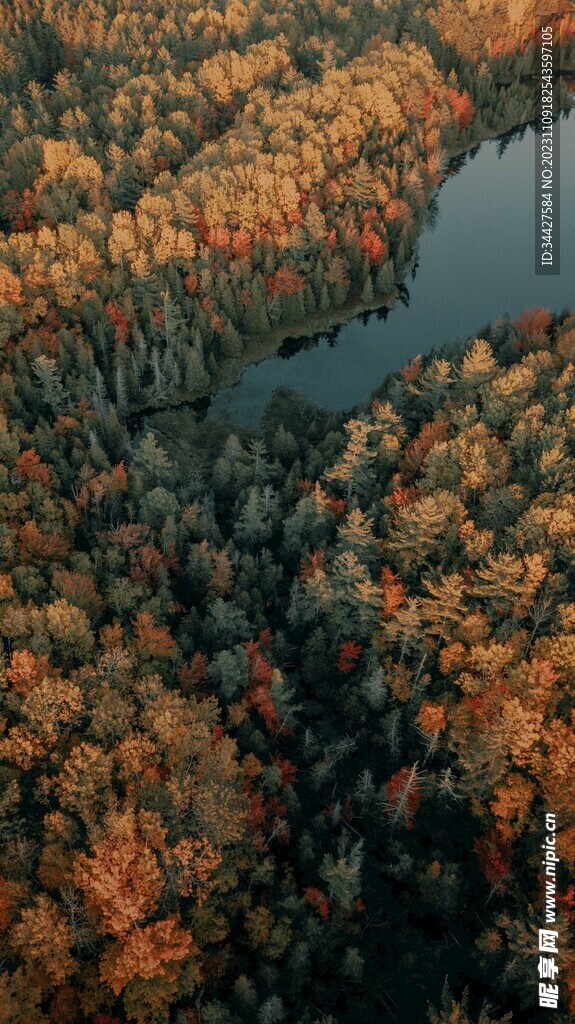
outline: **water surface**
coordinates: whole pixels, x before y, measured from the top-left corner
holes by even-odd
[[[558,311],[567,306],[575,306],[575,114],[561,121],[561,272],[559,276],[536,276],[534,264],[534,192],[535,138],[531,126],[512,138],[487,142],[465,159],[459,172],[446,180],[438,195],[436,224],[425,229],[418,243],[418,268],[414,279],[408,278],[409,306],[398,303],[385,320],[376,313],[360,316],[339,329],[336,339],[324,335],[283,345],[283,353],[297,351],[288,358],[279,354],[247,367],[237,385],[221,389],[212,401],[207,417],[255,427],[275,388],[284,384],[319,404],[334,410],[346,409],[367,398],[389,372],[396,371],[416,355],[472,335],[504,313],[514,317],[525,308],[540,305]]]

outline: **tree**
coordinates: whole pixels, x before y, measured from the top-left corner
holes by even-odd
[[[355,667],[357,661],[361,654],[362,646],[352,641],[346,641],[340,645],[338,657],[335,667],[344,674],[349,674]]]
[[[258,1024],[281,1024],[285,1019],[285,1010],[281,998],[277,996],[271,996],[262,1004],[258,1012]]]
[[[492,378],[497,370],[497,364],[490,346],[484,339],[475,339],[470,349],[465,353],[460,370],[460,378],[462,387],[466,390],[475,390],[479,385]]]
[[[361,208],[367,208],[373,205],[374,200],[376,197],[376,180],[374,175],[369,166],[362,157],[353,169],[346,184],[345,191],[351,201]]]
[[[422,776],[416,763],[411,768],[403,767],[394,774],[385,787],[386,807],[392,827],[400,823],[410,829],[414,828],[414,818],[420,806],[420,788],[419,781]]]
[[[349,848],[344,837],[339,843],[337,860],[329,854],[324,857],[319,872],[320,876],[328,887],[329,898],[338,904],[344,910],[350,910],[361,889],[361,868],[364,856],[364,846],[361,840],[355,843]]]
[[[235,530],[236,540],[251,547],[259,547],[271,537],[272,525],[269,516],[266,512],[262,494],[257,486],[249,489],[248,498],[240,513]]]
[[[66,662],[75,659],[80,660],[87,657],[93,645],[93,636],[91,632],[88,618],[85,612],[80,608],[68,603],[64,598],[47,605],[45,613],[47,630],[55,648],[57,655]]]
[[[421,603],[422,614],[427,623],[427,631],[439,635],[439,641],[450,637],[455,627],[459,625],[463,619],[467,610],[465,601],[466,587],[463,577],[458,572],[448,576],[442,575],[438,584],[428,578],[424,580],[429,597],[424,598]]]
[[[126,936],[134,926],[145,920],[157,907],[164,884],[164,880],[155,852],[148,847],[138,828],[133,812],[128,812],[121,816],[111,818],[104,836],[92,845],[91,856],[81,855],[76,861],[74,870],[76,883],[82,891],[88,907],[96,912],[103,932],[119,937]]]
[[[0,999],[6,1024],[46,1024],[47,1018],[42,1009],[43,994],[41,985],[36,977],[19,966],[11,975],[5,970],[0,975]]]
[[[142,927],[135,927],[123,941],[119,941],[109,948],[102,959],[100,969],[102,978],[118,996],[130,982],[142,980],[153,980],[160,988],[162,982],[169,983],[168,994],[174,994],[173,984],[182,961],[186,958],[189,967],[195,967],[194,960],[198,953],[190,933],[181,928],[176,917],[172,916]],[[137,989],[136,985],[130,994],[130,1003],[139,1002]],[[143,1019],[145,1003],[138,1015],[139,1019]],[[150,987],[144,986],[142,996]],[[199,978],[196,968],[194,980]]]
[[[524,593],[525,567],[520,559],[508,553],[503,553],[499,555],[488,555],[484,566],[477,570],[477,579],[476,590],[478,595],[491,604],[500,612],[510,611],[513,607],[519,604]]]
[[[162,528],[168,518],[173,519],[179,509],[179,504],[177,499],[174,494],[162,487],[155,487],[144,495],[140,503],[140,515],[142,520],[158,531]]]
[[[20,953],[28,968],[39,978],[41,987],[48,989],[60,984],[68,978],[73,969],[72,947],[73,943],[73,936],[67,921],[55,902],[45,894],[40,894],[32,907],[23,910],[19,921],[12,930],[11,939],[14,946]]]
[[[442,994],[442,1005],[439,1014],[429,1005],[428,1010],[429,1024],[472,1024],[469,1005],[469,989],[464,990],[461,1002],[456,1001],[451,991],[446,976]],[[511,1012],[502,1017],[494,1018],[491,1014],[493,1009],[485,1000],[476,1019],[478,1024],[511,1024],[512,1018]]]
[[[171,483],[173,478],[172,469],[172,463],[152,433],[149,431],[140,441],[134,454],[134,463],[144,476],[144,483],[146,487]]]
[[[373,530],[374,519],[369,519],[358,509],[352,509],[338,527],[338,535],[342,549],[352,551],[363,561],[367,564],[373,563],[377,555],[377,545]]]
[[[55,361],[42,354],[31,365],[39,385],[43,401],[50,409],[55,416],[61,413],[65,406],[68,396],[63,387],[61,373]]]
[[[381,264],[385,256],[387,248],[385,243],[373,229],[364,228],[360,241],[360,247],[362,252],[368,259],[371,266]]]
[[[143,658],[169,658],[174,651],[176,645],[167,628],[157,626],[151,614],[147,612],[140,612],[133,621],[135,645],[138,652]]]
[[[456,496],[447,491],[438,490],[433,494],[423,496],[420,500],[398,510],[390,533],[389,546],[390,551],[397,556],[403,566],[419,566],[442,547],[449,549],[455,543],[464,513],[464,506]]]
[[[408,384],[409,390],[418,395],[430,410],[435,411],[455,380],[452,374],[452,366],[447,360],[435,358],[418,378],[417,384]]]
[[[449,90],[450,101],[453,109],[458,119],[460,129],[464,129],[469,128],[473,121],[475,114],[475,108],[467,91],[465,90],[460,94],[455,90]]]
[[[348,435],[348,440],[342,456],[335,466],[326,473],[327,479],[346,485],[346,495],[348,503],[355,491],[367,486],[371,478],[371,464],[377,453],[368,447],[370,435],[370,425],[363,420],[352,419],[345,424]]]

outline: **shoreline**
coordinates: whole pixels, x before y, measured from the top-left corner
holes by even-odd
[[[330,311],[310,315],[303,321],[297,322],[289,327],[276,327],[264,337],[245,338],[245,350],[246,360],[242,362],[241,367],[231,366],[222,375],[216,386],[190,397],[184,396],[161,405],[147,406],[131,411],[126,420],[127,424],[160,413],[175,412],[187,408],[196,413],[196,420],[203,419],[199,414],[210,405],[213,398],[223,389],[236,387],[249,367],[257,365],[269,358],[276,356],[282,344],[287,340],[320,337],[334,328],[343,327],[361,315],[383,310],[392,311],[400,297],[401,288],[409,273],[416,255],[414,251],[407,263],[403,281],[395,286],[393,293],[378,298],[367,304],[356,299]],[[533,125],[537,122],[532,118],[513,125],[499,135],[492,135],[487,130],[448,155],[448,167],[460,158],[487,142],[496,142]],[[429,199],[427,210],[440,191],[448,176],[446,171]],[[559,116],[573,108],[565,107]],[[422,233],[416,239],[416,246]]]

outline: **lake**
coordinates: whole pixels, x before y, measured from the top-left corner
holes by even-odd
[[[275,388],[286,385],[331,410],[345,410],[368,397],[389,372],[398,371],[410,358],[474,334],[506,312],[513,318],[524,308],[540,305],[556,311],[575,304],[575,114],[561,120],[561,272],[559,276],[536,276],[534,265],[534,185],[535,139],[531,125],[507,138],[484,143],[461,161],[461,169],[447,178],[437,195],[435,227],[427,227],[419,240],[415,278],[407,277],[408,305],[398,302],[384,320],[382,312],[360,315],[337,330],[337,337],[323,335],[285,342],[277,355],[247,367],[237,385],[221,389],[209,404],[208,418],[255,428]]]

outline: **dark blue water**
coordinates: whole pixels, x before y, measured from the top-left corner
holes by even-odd
[[[448,178],[438,194],[436,227],[426,229],[419,240],[416,279],[406,278],[410,305],[397,304],[384,321],[374,313],[367,318],[358,317],[342,327],[334,343],[326,337],[286,358],[275,355],[247,368],[237,386],[221,389],[210,403],[209,419],[226,419],[243,426],[256,426],[275,388],[283,384],[298,391],[315,402],[334,410],[346,409],[367,398],[389,372],[397,370],[416,355],[469,336],[506,312],[513,317],[524,309],[538,304],[556,311],[575,304],[575,114],[560,123],[561,161],[561,274],[553,278],[535,275],[534,248],[535,139],[532,127],[527,128],[522,138],[491,142],[483,143],[473,156],[468,156],[458,173]]]

